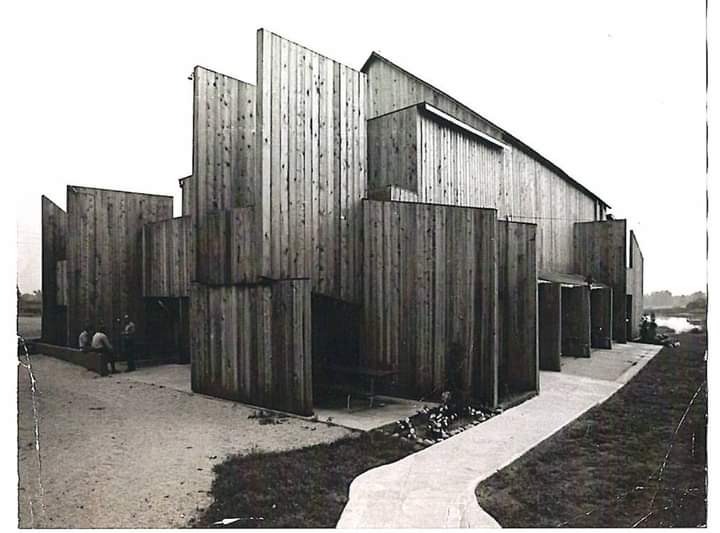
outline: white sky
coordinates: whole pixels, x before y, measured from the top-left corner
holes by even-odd
[[[705,3],[701,1],[537,1],[400,3],[384,2],[259,2],[135,3],[17,2],[13,13],[3,15],[5,96],[2,122],[12,127],[2,176],[17,198],[18,280],[23,293],[40,287],[40,197],[43,193],[64,208],[66,183],[174,195],[179,215],[177,179],[191,173],[192,84],[187,78],[196,63],[255,83],[256,28],[264,27],[358,69],[373,49],[465,103],[546,156],[613,206],[616,218],[628,218],[639,239],[645,258],[645,289],[686,293],[705,289]]]

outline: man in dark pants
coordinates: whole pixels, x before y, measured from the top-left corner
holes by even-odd
[[[131,321],[129,315],[125,313],[124,318],[124,328],[121,337],[122,350],[127,360],[127,372],[133,371],[136,369],[135,364],[135,338],[136,328],[134,322]]]
[[[92,338],[91,345],[91,351],[103,354],[104,355],[103,364],[104,368],[103,371],[107,370],[110,373],[116,373],[115,362],[112,345],[104,332],[104,328],[102,323],[97,329]],[[107,369],[108,362],[112,368]]]

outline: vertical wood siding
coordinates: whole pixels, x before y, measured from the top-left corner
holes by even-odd
[[[42,234],[42,271],[41,288],[43,297],[42,302],[42,318],[41,335],[44,342],[55,344],[67,344],[67,326],[65,316],[57,307],[66,304],[58,301],[59,288],[58,283],[58,262],[66,258],[67,220],[67,213],[46,197],[42,196],[41,200]]]
[[[186,216],[147,224],[143,228],[142,233],[143,297],[189,297],[190,282],[194,279],[194,244],[192,236],[192,217]]]
[[[248,207],[209,211],[198,225],[197,232],[198,260],[195,280],[206,284],[219,285],[241,283],[251,283],[257,281],[258,271],[258,264],[253,248],[254,208]]]
[[[497,285],[495,236],[496,216],[493,210],[455,208],[450,206],[395,202],[364,201],[364,294],[365,364],[371,368],[399,370],[398,384],[403,393],[414,396],[438,396],[459,373],[459,385],[474,397],[494,405],[497,401],[496,344],[495,318]]]
[[[561,340],[562,309],[561,304],[561,283],[539,283],[538,288],[538,312],[539,366],[540,370],[561,371],[561,355],[562,351]]]
[[[255,86],[243,82],[222,74],[200,67],[194,67],[193,143],[193,173],[189,180],[190,193],[187,203],[194,216],[193,220],[197,250],[196,266],[198,275],[203,276],[202,264],[205,250],[201,245],[199,228],[204,225],[208,213],[253,205],[257,183],[255,179],[255,142],[256,120]]]
[[[418,193],[418,123],[417,110],[414,106],[367,121],[368,137],[368,193],[375,193],[389,186],[393,186]]]
[[[140,336],[143,332],[142,275],[142,229],[145,224],[172,218],[173,197],[69,186],[67,191],[68,225],[68,260],[70,337],[75,340],[88,320],[98,326],[103,323],[112,342],[117,344],[121,327],[118,321],[124,313],[129,313],[138,326]]]
[[[595,348],[610,349],[612,337],[612,289],[608,288],[596,288],[591,291],[590,299],[591,309],[591,347]]]
[[[182,206],[181,213],[183,217],[189,217],[194,215],[195,211],[195,189],[193,185],[192,176],[188,176],[180,180],[180,184],[182,197],[181,208]]]
[[[613,289],[612,301],[613,327],[612,336],[613,340],[623,343],[627,341],[626,315],[626,300],[627,280],[626,257],[627,249],[626,240],[626,220],[609,220],[574,224],[574,246],[575,272],[584,276],[589,276]]]
[[[544,271],[573,272],[573,223],[604,219],[604,210],[595,208],[597,199],[566,179],[531,150],[525,148],[503,131],[442,92],[384,60],[371,60],[366,69],[369,89],[368,104],[368,157],[370,190],[392,184],[407,188],[417,171],[417,201],[498,209],[498,218],[537,224],[538,267]],[[476,129],[508,145],[503,151],[490,146],[475,136],[443,121],[418,111],[415,104],[427,102]],[[406,164],[407,154],[417,153],[418,163]],[[417,118],[417,125],[407,118],[414,112]]]
[[[263,285],[210,287],[197,283],[192,284],[190,302],[192,385],[194,391],[265,407],[307,415],[312,414],[311,297],[309,280],[287,280]]]
[[[562,355],[570,357],[591,357],[591,316],[590,289],[584,285],[576,287],[562,287]]]
[[[303,277],[312,278],[313,291],[349,301],[359,301],[362,223],[360,202],[367,192],[365,96],[368,84],[365,75],[267,31],[258,30],[257,95],[258,139],[257,148],[258,204],[263,208],[257,212],[257,250],[261,257],[263,274],[275,279]]]
[[[501,395],[539,390],[537,334],[537,295],[536,226],[532,224],[498,221],[497,232],[498,267],[498,291],[499,383]]]
[[[57,286],[56,304],[60,306],[68,306],[68,283],[67,264],[67,260],[58,260],[56,266],[56,288]]]
[[[632,295],[632,308],[630,311],[630,324],[629,333],[631,338],[636,340],[640,335],[640,322],[644,309],[644,288],[643,284],[644,270],[644,259],[635,234],[631,229],[630,234],[630,266],[627,271],[627,294]]]

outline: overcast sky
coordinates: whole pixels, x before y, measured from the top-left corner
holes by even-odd
[[[538,150],[610,204],[615,218],[626,218],[636,232],[645,257],[645,289],[686,293],[705,289],[705,3],[701,1],[521,1],[404,3],[384,2],[211,2],[159,4],[53,2],[40,5],[24,1],[5,22],[14,48],[4,62],[6,86],[10,87],[3,119],[13,125],[13,134],[3,174],[19,197],[17,202],[18,280],[23,293],[40,287],[40,197],[43,193],[65,209],[65,185],[70,184],[176,195],[176,211],[179,215],[177,179],[191,173],[192,85],[187,76],[197,64],[255,83],[256,29],[264,27],[358,69],[373,49],[445,91]]]

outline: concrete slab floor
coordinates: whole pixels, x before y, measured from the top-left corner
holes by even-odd
[[[540,372],[540,395],[473,428],[398,461],[368,471],[357,477],[350,486],[349,500],[337,524],[337,528],[384,528],[499,527],[496,521],[476,504],[475,491],[477,484],[512,462],[594,406],[605,401],[620,388],[660,351],[661,346],[629,344],[611,354],[637,363],[625,363],[611,372],[601,365],[595,372],[587,369],[593,365],[593,358],[574,361],[575,372]],[[582,376],[580,372],[602,375],[605,379]],[[606,356],[593,353],[599,360]]]
[[[436,403],[395,398],[384,396],[377,396],[371,408],[368,399],[360,397],[351,397],[351,408],[344,407],[332,407],[316,406],[315,411],[319,421],[329,423],[356,430],[369,431],[397,421],[403,418],[412,416],[424,406],[435,407]],[[190,365],[167,364],[153,367],[142,367],[133,372],[121,374],[128,380],[162,387],[192,394],[191,386]]]
[[[428,402],[403,399],[377,395],[371,408],[368,399],[362,398],[351,398],[351,403],[349,411],[346,407],[338,408],[325,408],[317,405],[314,410],[319,422],[326,422],[357,430],[368,431],[393,423],[403,418],[413,416],[424,406],[433,407],[439,404]]]
[[[561,372],[569,374],[588,377],[601,380],[614,381],[635,366],[641,361],[655,354],[658,346],[638,343],[629,343],[625,344],[613,343],[613,349],[593,349],[590,358],[583,358],[561,357]]]

